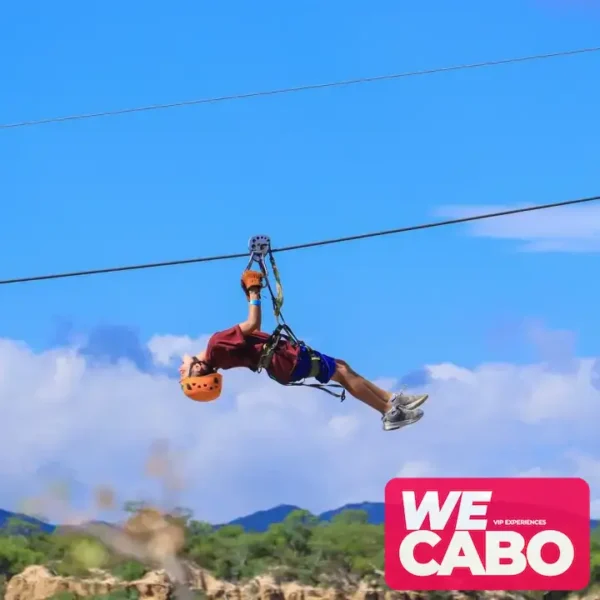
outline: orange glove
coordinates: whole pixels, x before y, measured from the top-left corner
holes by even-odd
[[[257,271],[245,270],[241,278],[241,286],[247,298],[249,299],[249,290],[254,287],[258,287],[260,289],[262,286],[263,274]]]

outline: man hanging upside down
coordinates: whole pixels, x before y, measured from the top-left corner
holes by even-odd
[[[428,398],[428,394],[411,395],[384,391],[358,374],[343,360],[333,358],[301,344],[296,344],[283,337],[277,344],[265,369],[274,380],[285,385],[312,377],[322,384],[332,381],[337,383],[351,395],[381,413],[384,430],[395,430],[417,422],[423,417],[423,411],[419,408]],[[250,304],[246,321],[211,336],[205,350],[193,357],[185,355],[179,369],[182,388],[185,394],[193,400],[202,401],[214,400],[220,395],[222,387],[222,376],[216,371],[242,367],[257,371],[264,356],[265,345],[272,336],[261,331],[261,295],[262,273],[246,270],[242,278],[242,287]]]

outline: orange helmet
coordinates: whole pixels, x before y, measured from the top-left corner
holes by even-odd
[[[204,362],[196,359],[191,363],[189,375],[180,381],[181,386],[184,393],[187,397],[195,401],[202,402],[208,402],[216,400],[222,394],[222,375],[216,372],[212,372],[201,376],[192,376],[191,373],[193,365],[199,362]]]
[[[198,377],[188,377],[181,380],[181,384],[184,394],[191,399],[200,402],[207,402],[215,400],[221,395],[222,389],[222,375],[218,373],[211,374]]]

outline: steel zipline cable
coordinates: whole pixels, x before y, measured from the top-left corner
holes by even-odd
[[[359,78],[268,90],[188,100],[184,101],[150,105],[82,114],[76,114],[64,116],[0,124],[0,130],[13,129],[55,123],[93,119],[103,117],[113,116],[207,104],[221,103],[222,102],[272,96],[331,88],[338,88],[361,84],[401,79],[405,78],[474,69],[572,56],[592,53],[600,51],[600,46],[570,50],[479,62],[383,75]]]
[[[441,221],[432,222],[399,228],[305,243],[281,247],[272,249],[273,253],[287,252],[366,239],[441,227],[538,211],[555,208],[589,203],[600,200],[600,195],[540,205],[525,207]],[[95,275],[194,264],[221,261],[248,257],[248,252],[228,254],[161,262],[140,264],[79,271],[58,273],[10,279],[0,280],[0,285],[6,285]]]

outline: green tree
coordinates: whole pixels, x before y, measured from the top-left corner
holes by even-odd
[[[127,560],[126,561],[118,563],[111,568],[112,574],[125,581],[134,581],[142,578],[148,571],[147,567],[137,561]]]
[[[331,522],[338,525],[350,525],[357,524],[366,525],[368,522],[368,513],[364,510],[349,509],[341,512],[334,516]]]
[[[320,527],[316,530],[313,542],[313,552],[319,556],[323,569],[325,577],[333,583],[343,583],[354,582],[367,575],[373,575],[383,568],[383,554],[382,550],[384,542],[383,527],[368,524],[366,511],[344,511],[333,518],[331,523]]]
[[[16,517],[10,517],[6,522],[3,528],[2,534],[10,536],[22,535],[27,536],[42,534],[42,530],[39,524]]]
[[[213,526],[208,523],[191,519],[187,524],[185,531],[185,540],[184,553],[191,556],[195,556],[200,563],[204,565],[209,559],[210,552],[208,548],[210,545],[210,537],[214,530]]]
[[[48,599],[50,600],[77,600],[77,595],[71,592],[62,591],[55,594]]]
[[[319,525],[317,518],[309,512],[304,510],[294,510],[286,517],[283,522],[271,525],[264,536],[265,547],[255,542],[254,548],[261,551],[263,558],[259,563],[262,567],[274,569],[276,576],[282,580],[290,580],[295,579],[306,583],[314,581],[317,567],[315,558],[312,554],[311,542],[315,531]]]
[[[61,533],[53,534],[46,539],[42,538],[31,540],[32,546],[44,554],[46,558],[46,564],[50,565],[58,574],[65,576],[85,576],[91,568],[98,568],[103,566],[110,555],[106,549],[93,537],[77,531],[68,531]]]
[[[591,541],[591,566],[590,587],[600,585],[600,525],[592,532]]]
[[[20,572],[27,566],[37,564],[44,564],[46,558],[42,553],[34,551],[29,547],[27,537],[18,535],[20,536],[0,536],[0,574],[8,578]]]
[[[249,556],[247,541],[243,527],[235,525],[229,525],[217,529],[211,536],[211,540],[214,547],[214,570],[217,577],[221,577],[228,580],[237,580],[241,579],[246,569]]]
[[[188,523],[192,520],[193,516],[193,511],[189,508],[180,506],[176,506],[170,513],[170,516],[180,522],[182,525],[187,527]]]
[[[138,591],[134,589],[128,588],[130,589],[124,589],[116,590],[108,594],[91,596],[89,600],[138,600],[140,596]]]

